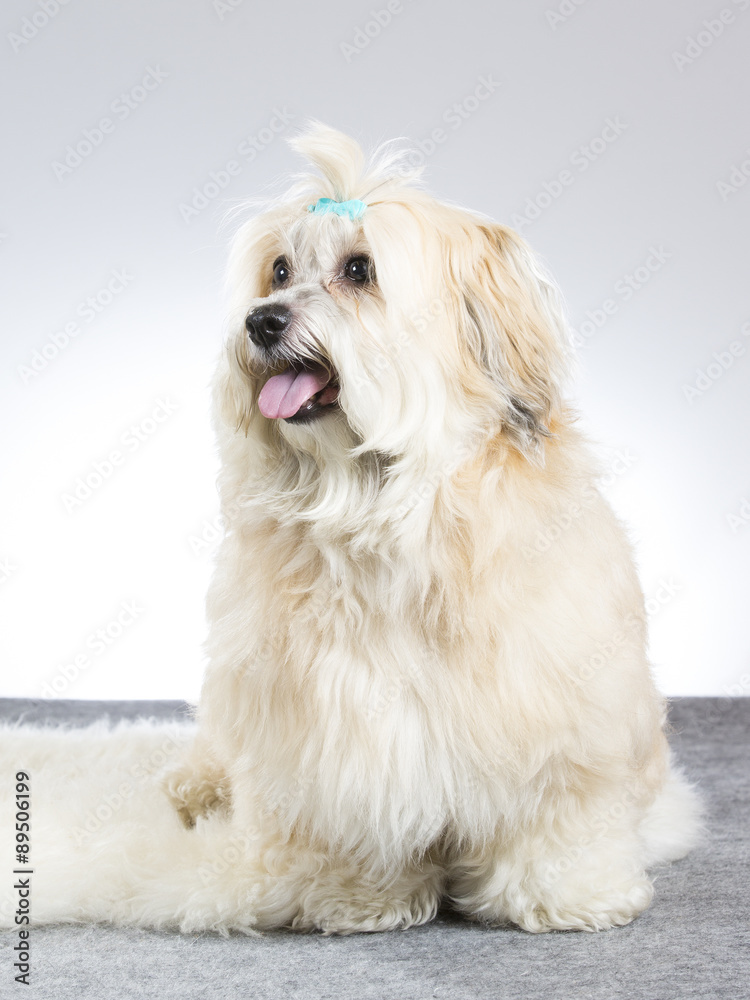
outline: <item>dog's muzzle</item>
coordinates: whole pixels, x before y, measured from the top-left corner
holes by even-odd
[[[258,399],[258,409],[268,419],[283,419],[291,422],[306,423],[330,409],[334,408],[338,398],[338,377],[324,365],[305,360],[288,359],[288,367],[283,371],[268,378],[261,390]],[[292,323],[292,310],[281,304],[267,304],[252,310],[246,318],[245,323],[250,339],[261,351],[272,357],[280,353],[284,337]]]

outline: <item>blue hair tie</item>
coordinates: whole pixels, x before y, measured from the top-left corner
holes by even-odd
[[[351,200],[342,202],[338,202],[329,198],[321,197],[315,204],[308,206],[308,211],[317,214],[322,214],[333,213],[343,217],[347,217],[351,220],[355,220],[363,214],[367,206],[364,202],[357,200]]]

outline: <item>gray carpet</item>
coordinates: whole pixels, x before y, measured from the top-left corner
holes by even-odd
[[[536,936],[512,929],[490,929],[469,923],[446,911],[432,924],[402,932],[334,938],[278,932],[256,937],[185,936],[101,927],[52,927],[32,930],[32,984],[29,989],[13,982],[12,933],[0,937],[0,996],[67,1000],[146,997],[215,1000],[237,996],[254,1000],[486,1000],[679,1000],[696,997],[706,1000],[738,1000],[750,995],[747,844],[742,832],[749,830],[747,745],[750,726],[750,699],[677,699],[671,704],[672,743],[691,777],[698,780],[708,806],[710,837],[707,845],[659,875],[653,905],[630,926],[597,934],[562,932]],[[177,702],[49,702],[0,699],[0,721],[86,723],[105,714],[114,719],[142,716],[169,718],[186,712]]]

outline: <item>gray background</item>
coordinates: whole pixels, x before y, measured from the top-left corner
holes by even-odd
[[[669,694],[747,693],[750,688],[747,630],[750,473],[747,442],[750,335],[747,234],[750,217],[750,159],[749,82],[750,2],[661,2],[392,2],[389,24],[372,21],[387,3],[264,4],[259,2],[46,0],[3,6],[4,145],[0,251],[3,284],[2,465],[6,483],[0,499],[0,587],[4,617],[0,647],[4,695],[121,698],[196,697],[202,668],[203,602],[216,530],[215,459],[209,426],[207,384],[222,336],[222,275],[231,225],[224,216],[238,202],[279,188],[279,179],[300,166],[283,140],[312,117],[351,132],[368,144],[400,135],[420,143],[430,189],[520,228],[557,276],[582,346],[574,395],[612,473],[608,493],[630,527],[652,616],[652,651],[659,684]],[[65,509],[77,480],[104,468],[113,449],[123,458],[84,502]],[[229,182],[186,222],[184,208],[213,177]],[[95,142],[72,170],[56,167],[87,133]],[[684,390],[714,363],[717,376],[689,401]],[[612,313],[599,327],[585,323],[607,301]],[[473,97],[482,77],[493,82],[483,101]],[[608,118],[621,134],[602,141]],[[65,327],[73,322],[79,332],[65,344]],[[427,143],[438,128],[443,142]]]

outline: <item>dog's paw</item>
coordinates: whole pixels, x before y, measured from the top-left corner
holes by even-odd
[[[318,930],[327,935],[346,935],[354,933],[368,933],[407,928],[425,923],[433,919],[437,911],[441,896],[440,890],[433,879],[425,882],[408,896],[391,891],[372,892],[363,886],[353,886],[347,894],[328,895],[329,886],[313,889],[304,896],[300,910],[291,923],[292,929],[304,931]]]
[[[197,773],[184,767],[179,767],[167,773],[163,780],[163,786],[185,826],[189,828],[194,826],[197,819],[212,812],[228,808],[229,802],[229,793],[225,780],[217,770],[207,770]]]
[[[530,900],[508,912],[508,920],[533,934],[553,930],[573,930],[600,931],[627,924],[649,906],[653,895],[653,884],[644,876],[627,884],[614,887],[605,887],[598,891],[585,894],[580,899],[551,897],[538,902]]]
[[[556,930],[600,931],[627,924],[649,906],[653,895],[653,884],[645,875],[617,885],[610,885],[599,888],[566,886],[566,892],[552,891],[540,888],[534,893],[529,886],[509,886],[495,899],[470,900],[455,900],[464,912],[476,919],[493,924],[513,924],[531,933],[540,933]]]

